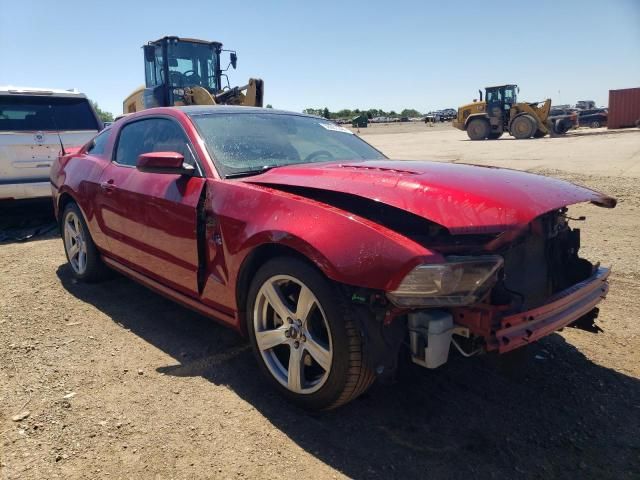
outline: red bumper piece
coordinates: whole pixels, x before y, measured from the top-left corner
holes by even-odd
[[[551,297],[548,303],[535,309],[501,318],[501,329],[497,331],[495,335],[499,345],[498,349],[500,353],[505,353],[535,341],[570,324],[593,309],[606,295],[608,291],[608,284],[607,280],[611,270],[607,268],[598,268],[596,272],[589,278]]]

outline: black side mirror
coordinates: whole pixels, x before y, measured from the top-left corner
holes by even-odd
[[[152,62],[154,61],[155,53],[155,46],[151,45],[144,45],[143,48],[145,60],[147,62]]]
[[[230,55],[230,62],[234,70],[235,68],[236,70],[237,62],[237,55],[235,52],[231,52]]]

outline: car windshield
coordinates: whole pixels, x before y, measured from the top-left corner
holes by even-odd
[[[67,131],[88,130],[99,130],[98,122],[86,98],[72,97],[62,97],[19,95],[0,96],[0,130],[17,131],[48,131],[63,130]]]
[[[225,176],[249,175],[279,166],[317,162],[338,161],[355,161],[367,159],[382,159],[386,157],[354,134],[349,130],[324,119],[292,114],[268,113],[239,113],[228,113],[190,114],[217,166]]]

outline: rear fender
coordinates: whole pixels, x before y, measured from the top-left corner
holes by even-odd
[[[486,120],[489,121],[489,116],[485,113],[477,113],[469,115],[466,119],[464,126],[465,130],[466,130],[470,121],[477,118],[481,118]]]

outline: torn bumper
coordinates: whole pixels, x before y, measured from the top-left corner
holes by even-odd
[[[539,339],[570,324],[589,312],[606,296],[609,286],[607,280],[611,270],[607,268],[598,268],[596,272],[589,278],[553,296],[548,303],[535,309],[504,317],[501,321],[501,328],[495,332],[495,338],[498,343],[498,352],[503,353],[516,349]]]

